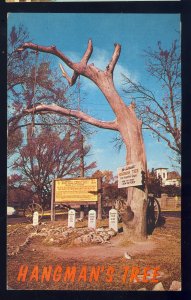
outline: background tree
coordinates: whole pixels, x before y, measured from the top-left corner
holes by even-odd
[[[79,75],[83,75],[93,81],[102,92],[112,109],[116,117],[115,121],[103,121],[96,119],[81,111],[69,109],[63,106],[56,105],[40,104],[35,106],[35,113],[56,113],[65,116],[69,116],[77,118],[85,122],[98,127],[116,131],[119,131],[125,144],[127,150],[126,163],[130,163],[141,162],[142,170],[146,175],[147,171],[146,158],[144,144],[142,134],[142,120],[137,119],[133,105],[127,106],[116,91],[113,80],[113,75],[114,69],[120,55],[121,47],[119,44],[115,44],[113,55],[109,63],[104,71],[99,69],[93,64],[87,64],[93,50],[92,40],[89,40],[87,48],[80,62],[76,63],[71,60],[54,46],[47,47],[38,45],[31,43],[25,43],[19,47],[18,51],[29,49],[41,52],[50,53],[60,58],[67,66],[73,70],[73,74],[71,78],[61,65],[62,74],[68,82],[70,86],[74,85]],[[143,188],[131,187],[128,188],[127,211],[123,213],[124,231],[129,239],[141,239],[146,237],[146,219],[147,197],[147,187],[146,184]],[[34,109],[26,108],[22,114],[25,115],[34,113]]]
[[[157,179],[157,175],[154,169],[153,168],[150,172],[148,169],[148,175],[147,179],[148,187],[148,192],[152,194],[154,194],[155,197],[160,197],[161,195],[162,179],[160,175],[159,176]]]
[[[8,136],[8,140],[7,151],[8,158],[15,153],[17,148],[22,144],[23,138],[23,134],[20,128],[18,128],[18,129],[13,132],[12,132],[11,136]]]
[[[118,182],[113,174],[113,172],[109,170],[103,170],[105,171],[97,170],[92,174],[93,179],[94,178],[102,178],[102,184],[103,192],[102,197],[103,195],[103,200],[105,200],[105,204],[112,206],[117,198],[123,198],[125,202],[125,200],[127,197],[126,188],[118,188]]]
[[[67,105],[68,108],[78,108],[79,104],[74,101],[79,93],[79,88],[69,89],[67,85],[63,84],[62,75],[58,70],[54,68],[54,61],[52,61],[48,55],[40,57],[38,51],[28,50],[24,53],[20,51],[16,51],[20,45],[29,39],[29,33],[22,25],[18,27],[13,26],[8,37],[7,70],[8,107],[8,129],[10,148],[13,147],[14,135],[19,137],[19,141],[21,142],[21,135],[23,135],[23,129],[30,127],[31,133],[39,126],[44,128],[55,127],[58,132],[68,131],[72,126],[75,128],[79,128],[79,121],[69,117],[62,117],[58,114],[33,114],[30,116],[21,114],[24,108],[31,108],[35,109],[35,105],[42,103],[50,104]],[[87,126],[80,125],[80,131],[83,135],[85,140],[90,132]]]
[[[111,183],[112,183],[114,179],[113,172],[109,170],[105,170],[101,171],[102,170],[96,170],[92,175],[93,178],[102,178],[102,182],[106,184]]]
[[[146,59],[146,64],[149,75],[155,79],[161,87],[158,95],[154,90],[150,90],[138,82],[138,83],[123,74],[124,86],[123,90],[128,97],[130,96],[134,98],[134,103],[138,116],[143,120],[143,128],[151,131],[153,136],[159,140],[162,140],[166,142],[168,146],[176,156],[178,162],[180,163],[181,145],[181,63],[180,48],[177,41],[175,39],[169,49],[163,49],[161,42],[158,42],[157,50],[153,50],[150,48],[144,52]]]
[[[12,207],[21,209],[25,208],[32,200],[37,200],[31,185],[30,182],[27,182],[27,185],[23,179],[22,181],[22,176],[16,173],[9,176],[8,175],[7,184],[7,195],[8,205],[10,206],[14,206]]]
[[[179,196],[181,196],[181,187],[173,185],[165,185],[167,186],[162,186],[161,189],[161,193],[165,193],[166,194],[170,197]]]
[[[44,206],[50,205],[51,183],[54,178],[60,178],[80,176],[80,157],[81,147],[79,140],[78,132],[68,131],[62,138],[55,132],[48,129],[44,129],[36,136],[29,139],[27,145],[19,148],[19,158],[15,161],[13,169],[14,169],[22,175],[21,180],[24,185],[29,184],[34,194],[38,196],[38,202]],[[84,166],[85,173],[96,166],[95,162]],[[87,145],[83,150],[84,158],[88,153],[90,149]]]
[[[25,127],[31,124],[33,127],[38,125],[55,126],[59,129],[60,124],[63,131],[63,125],[72,124],[77,127],[77,122],[71,119],[50,115],[31,115],[31,117],[27,116],[21,118],[20,113],[26,106],[32,108],[38,103],[43,103],[44,101],[47,103],[67,103],[68,108],[73,104],[73,91],[68,92],[68,87],[62,83],[62,75],[56,71],[53,67],[50,59],[47,55],[46,58],[39,57],[38,51],[27,51],[24,53],[16,51],[20,45],[29,39],[29,34],[26,28],[22,26],[17,27],[13,26],[8,37],[7,71],[8,106],[8,124],[9,140],[15,138],[11,135],[17,130]]]
[[[12,185],[9,184],[9,196],[13,195],[13,190],[18,194],[19,189],[30,190],[33,194],[38,196],[39,202],[45,204],[49,202],[50,198],[50,183],[54,176],[80,176],[80,172],[78,154],[84,160],[83,169],[86,174],[90,169],[95,167],[95,161],[86,166],[85,159],[90,150],[90,146],[85,141],[89,132],[85,126],[79,126],[79,120],[75,120],[69,117],[60,117],[59,114],[34,114],[22,116],[21,111],[26,107],[35,110],[36,105],[44,102],[54,104],[67,103],[67,107],[75,107],[73,99],[78,92],[77,88],[71,91],[62,83],[62,74],[53,68],[53,64],[49,56],[39,57],[38,51],[29,50],[24,53],[16,51],[19,46],[27,40],[29,40],[29,32],[22,26],[17,27],[13,26],[8,37],[8,70],[7,74],[8,102],[8,140],[9,168],[14,166],[11,178],[16,170],[15,177],[22,172],[21,185],[15,186],[14,180],[9,180]],[[68,165],[60,165],[61,169],[54,173],[50,166],[54,164],[53,159],[57,161],[55,148],[51,140],[53,140],[58,143],[57,153],[62,155]],[[46,158],[40,150],[37,154],[35,150],[35,145],[39,147],[46,143],[48,157]],[[83,146],[80,142],[83,134]],[[53,145],[54,151],[50,149],[50,145]],[[69,135],[72,140],[70,142],[67,138]],[[51,134],[46,136],[44,132]],[[66,146],[69,147],[66,154]],[[77,145],[75,150],[73,145]],[[48,171],[51,174],[47,175]]]

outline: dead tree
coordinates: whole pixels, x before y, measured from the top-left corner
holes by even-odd
[[[134,109],[133,105],[127,106],[119,95],[115,88],[113,80],[113,75],[114,69],[120,55],[121,47],[118,43],[114,45],[114,51],[111,59],[105,70],[98,69],[94,64],[87,64],[93,50],[92,40],[89,40],[87,48],[80,62],[74,62],[72,61],[54,46],[42,46],[31,43],[25,43],[18,49],[22,51],[28,48],[41,52],[50,53],[60,58],[67,66],[73,70],[73,74],[72,77],[69,76],[61,65],[60,65],[62,73],[68,82],[70,86],[74,85],[79,75],[85,76],[95,83],[102,92],[112,109],[116,117],[116,119],[110,122],[98,120],[88,115],[81,111],[72,110],[55,105],[49,105],[41,104],[31,109],[25,109],[23,113],[25,114],[36,113],[55,113],[61,115],[75,117],[82,121],[98,127],[116,131],[119,131],[125,144],[127,153],[126,158],[126,163],[128,164],[140,161],[144,172],[147,173],[146,157],[142,133],[142,121],[137,118]],[[128,239],[133,240],[146,238],[146,219],[147,197],[147,187],[145,183],[145,187],[129,187],[128,192],[127,207],[126,211],[123,215],[124,231]]]

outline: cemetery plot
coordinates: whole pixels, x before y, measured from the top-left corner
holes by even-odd
[[[125,284],[121,280],[121,276],[126,266],[131,270],[133,266],[138,266],[142,270],[149,265],[151,269],[160,265],[161,273],[160,281],[163,285],[165,290],[169,290],[173,280],[181,282],[180,261],[180,219],[176,218],[168,218],[165,227],[157,228],[148,241],[141,243],[128,243],[124,238],[122,232],[117,234],[114,230],[108,228],[108,220],[97,221],[97,229],[89,229],[87,220],[82,222],[76,222],[76,228],[67,228],[67,219],[55,222],[41,222],[37,232],[32,224],[20,224],[8,226],[8,235],[7,239],[8,249],[8,283],[10,287],[14,289],[39,290],[93,290],[137,290],[144,287],[148,290],[152,290],[157,283],[129,283],[128,278]],[[77,280],[64,282],[61,280],[57,283],[51,278],[47,283],[45,279],[42,283],[41,276],[43,267],[50,266],[54,269],[59,264],[64,268],[67,266],[77,266],[77,276],[84,264],[88,271],[93,267],[97,268],[100,264],[106,271],[109,266],[115,269],[113,281],[109,283],[101,277],[104,272],[100,273],[100,279],[96,282],[86,282]],[[39,280],[35,280],[29,281],[29,275],[24,282],[17,280],[18,272],[21,265],[28,265],[30,275],[35,265],[39,266]],[[126,252],[130,254],[131,258],[128,262],[124,255]]]

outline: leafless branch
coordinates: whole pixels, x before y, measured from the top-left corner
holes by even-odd
[[[147,129],[149,129],[156,133],[157,135],[165,141],[166,141],[169,147],[170,148],[180,154],[181,154],[180,149],[177,148],[172,145],[169,139],[166,139],[168,138],[160,133],[162,132],[160,132],[153,127],[151,125],[147,124]]]
[[[116,64],[120,55],[121,49],[121,45],[117,44],[113,45],[115,46],[114,52],[110,61],[106,69],[108,72],[112,74]]]
[[[78,73],[74,71],[73,74],[73,76],[71,77],[69,76],[62,65],[63,64],[59,64],[60,68],[62,72],[63,77],[66,78],[66,79],[68,82],[70,86],[74,85],[79,75]]]
[[[74,117],[79,119],[80,120],[100,128],[103,128],[118,131],[118,128],[116,120],[114,121],[102,121],[94,118],[88,115],[81,111],[73,110],[65,108],[55,105],[47,105],[43,104],[41,105],[37,105],[35,108],[35,113],[56,113],[62,115]],[[26,115],[27,114],[33,113],[34,109],[32,108],[30,109],[26,109],[23,111]]]

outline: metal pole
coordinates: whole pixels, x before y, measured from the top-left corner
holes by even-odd
[[[82,177],[83,178],[85,174],[84,169],[84,138],[81,132],[81,123],[79,118],[78,123],[78,132],[80,136],[79,135],[80,151],[80,177]],[[80,78],[79,76],[78,83],[78,109],[80,112],[80,103],[81,99],[80,98]],[[80,219],[84,219],[85,212],[84,211],[84,205],[80,205]]]
[[[51,195],[51,221],[55,221],[55,204],[54,197],[55,199],[54,194],[55,190],[54,185],[54,180],[52,180]]]
[[[81,146],[80,161],[80,175],[83,179],[84,175],[84,156],[83,141],[83,136],[80,131],[80,140]],[[84,209],[84,205],[80,205],[80,219],[84,219],[85,212]]]
[[[98,220],[102,220],[102,178],[99,178],[98,181]]]

